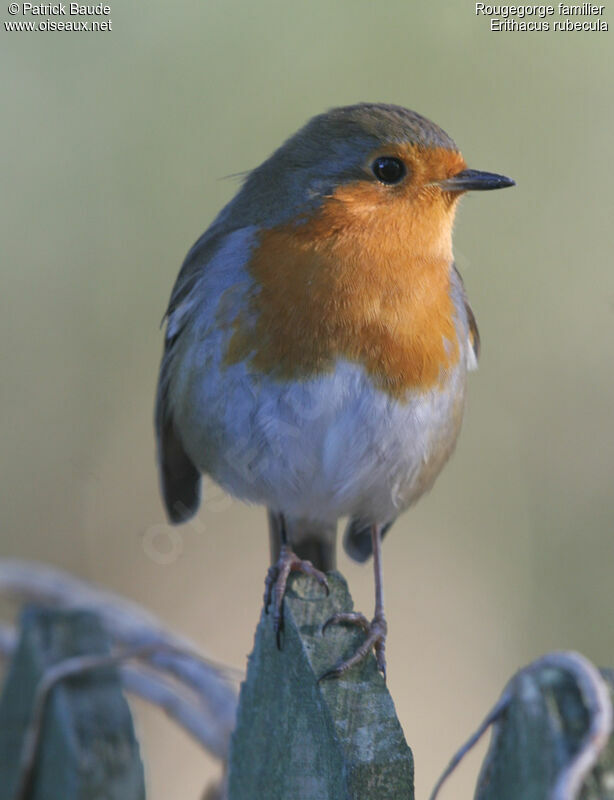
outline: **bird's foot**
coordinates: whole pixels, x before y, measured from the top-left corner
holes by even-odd
[[[265,581],[264,604],[266,614],[273,603],[273,624],[276,635],[278,649],[281,649],[281,633],[283,629],[283,601],[290,572],[301,572],[316,579],[319,584],[325,589],[327,596],[329,592],[329,587],[327,579],[324,573],[314,567],[310,561],[301,559],[285,544],[281,549],[278,561],[269,568]]]
[[[387,631],[387,625],[384,614],[376,614],[370,623],[363,614],[355,612],[336,613],[325,622],[322,630],[323,634],[330,625],[342,623],[356,625],[364,630],[366,637],[364,641],[350,658],[346,659],[327,671],[320,677],[319,681],[339,677],[352,667],[364,659],[373,648],[375,655],[378,669],[386,678],[386,670],[385,647]]]

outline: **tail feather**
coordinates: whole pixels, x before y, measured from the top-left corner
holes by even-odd
[[[170,521],[175,524],[183,522],[191,518],[196,512],[200,503],[201,475],[186,453],[171,423],[167,422],[160,431],[159,452],[161,488],[164,502]]]
[[[354,560],[360,563],[365,562],[372,554],[372,546],[371,531],[373,523],[364,520],[359,518],[353,518],[348,523],[344,532],[343,543],[344,548],[348,555]],[[381,535],[382,539],[394,523],[394,519],[382,526]]]

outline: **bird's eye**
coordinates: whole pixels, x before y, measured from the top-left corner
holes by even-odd
[[[372,171],[376,178],[383,183],[388,184],[395,184],[401,181],[406,176],[406,168],[404,162],[398,158],[387,156],[383,156],[376,159],[372,165]]]

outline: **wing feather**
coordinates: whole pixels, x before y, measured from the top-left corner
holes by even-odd
[[[189,319],[193,301],[191,295],[199,278],[218,247],[221,236],[210,229],[193,246],[186,257],[173,288],[164,318],[167,324],[156,399],[155,424],[159,470],[162,495],[169,519],[174,523],[183,522],[195,514],[200,504],[201,474],[187,454],[173,420],[173,414],[169,396],[169,386],[178,342]]]

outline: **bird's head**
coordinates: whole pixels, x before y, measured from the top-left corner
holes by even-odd
[[[420,239],[426,236],[432,245],[441,239],[441,245],[448,247],[455,210],[459,196],[470,190],[490,190],[512,186],[515,182],[503,176],[469,169],[454,142],[441,128],[413,111],[393,105],[367,103],[333,109],[315,117],[285,143],[257,169],[250,173],[233,209],[233,215],[265,229],[310,219],[325,207],[336,210],[339,224],[371,228],[380,237],[388,233],[405,237],[407,246],[420,247]]]

